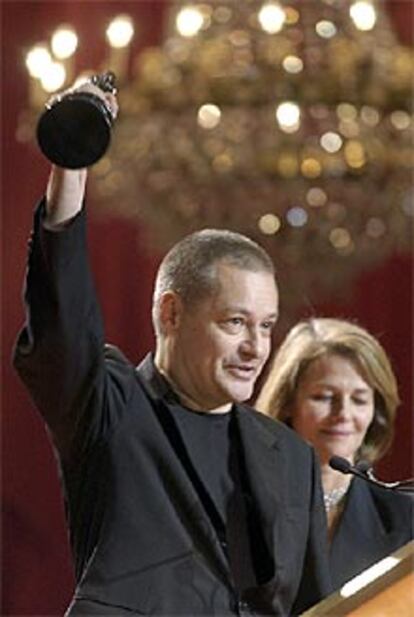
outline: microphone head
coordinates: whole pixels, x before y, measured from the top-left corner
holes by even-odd
[[[350,473],[351,473],[351,470],[352,466],[350,462],[344,458],[339,456],[334,456],[330,458],[329,463],[330,467],[335,470],[345,474]]]

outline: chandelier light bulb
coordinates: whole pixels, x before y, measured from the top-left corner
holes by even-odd
[[[134,34],[134,29],[132,19],[127,15],[119,15],[110,23],[106,31],[107,38],[111,47],[118,48],[126,47],[130,42]]]
[[[293,207],[288,210],[286,217],[289,224],[293,227],[303,227],[307,223],[308,219],[308,215],[306,211],[301,207]]]
[[[367,125],[371,127],[377,126],[380,120],[380,115],[377,109],[371,106],[363,105],[361,109],[360,113],[362,121]]]
[[[306,200],[310,206],[317,208],[325,205],[328,198],[326,192],[322,188],[318,187],[311,187],[307,192],[306,196]]]
[[[370,238],[377,239],[385,235],[386,231],[386,227],[383,220],[377,217],[371,217],[368,221],[366,225],[366,233]]]
[[[187,37],[193,37],[199,32],[203,25],[204,21],[203,15],[200,10],[194,7],[186,7],[179,11],[176,18],[176,27],[178,31],[182,36]]]
[[[288,55],[283,59],[282,65],[286,72],[293,74],[300,73],[303,69],[303,62],[301,58],[297,56],[292,55]]]
[[[350,121],[351,120],[355,120],[357,117],[357,110],[355,106],[349,103],[340,103],[337,107],[337,113],[338,117],[342,120]]]
[[[356,27],[357,28],[362,31],[367,31],[372,30],[375,25],[377,18],[376,12],[374,7],[370,1],[364,0],[360,0],[353,3],[349,10],[350,15]]]
[[[289,133],[294,132],[299,128],[300,122],[300,110],[299,106],[295,102],[287,101],[280,104],[276,109],[276,118],[279,125],[281,129],[285,132]]]
[[[279,3],[273,2],[271,3],[267,3],[263,5],[259,12],[258,17],[259,22],[263,30],[269,34],[273,34],[279,32],[282,28],[285,22],[286,18],[285,12]]]
[[[51,46],[54,56],[59,59],[64,59],[68,58],[73,55],[77,48],[78,44],[78,38],[75,31],[69,27],[60,27],[53,35],[51,41]]]
[[[300,168],[301,172],[304,177],[309,178],[316,178],[320,176],[322,172],[322,168],[321,164],[317,159],[310,157],[303,159]]]
[[[338,124],[338,129],[341,134],[345,137],[350,139],[358,137],[360,134],[360,128],[358,122],[351,120],[341,120]]]
[[[315,29],[317,33],[321,38],[325,38],[327,39],[331,38],[336,35],[337,29],[334,23],[330,21],[326,20],[321,20],[316,24]]]
[[[40,78],[42,86],[45,91],[50,93],[54,92],[58,90],[62,87],[65,82],[66,78],[66,71],[62,63],[56,62],[51,62],[48,66],[44,74]]]
[[[269,213],[260,217],[258,224],[258,226],[261,232],[266,235],[273,235],[277,233],[281,227],[281,222],[279,218],[275,214]]]
[[[225,24],[226,23],[231,19],[232,13],[231,9],[228,7],[224,6],[220,6],[214,9],[214,17],[215,21],[221,24]]]
[[[46,46],[47,45],[39,44],[32,48],[28,53],[26,57],[26,66],[31,76],[36,78],[40,78],[45,72],[47,68],[51,63],[52,61],[50,53]]]
[[[365,152],[363,146],[359,141],[355,140],[349,140],[345,146],[344,153],[345,159],[349,167],[356,169],[363,167],[366,163],[366,159]]]
[[[398,130],[404,130],[409,128],[411,123],[411,119],[410,115],[406,112],[402,110],[397,110],[391,113],[390,118],[392,125]]]
[[[219,107],[213,104],[204,104],[199,108],[197,118],[198,123],[202,128],[207,129],[212,129],[216,127],[220,123],[221,117],[221,112]]]
[[[332,245],[338,250],[347,248],[351,244],[352,240],[349,231],[345,228],[341,227],[333,228],[329,234],[329,239]]]
[[[284,9],[285,14],[286,18],[286,23],[290,25],[296,24],[298,23],[300,18],[300,14],[298,10],[290,6],[285,6]]]
[[[334,153],[339,151],[342,146],[343,142],[341,136],[337,133],[329,131],[323,134],[320,139],[320,143],[324,150],[330,153]]]

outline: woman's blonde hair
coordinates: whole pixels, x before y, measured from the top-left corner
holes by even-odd
[[[282,343],[274,357],[265,382],[258,397],[255,407],[261,411],[288,424],[295,399],[297,388],[302,375],[311,362],[320,357],[329,354],[336,354],[345,357],[351,361],[374,392],[375,414],[355,460],[363,459],[372,463],[381,458],[390,446],[393,438],[396,409],[400,402],[397,383],[389,358],[378,340],[361,327],[349,321],[331,318],[312,318],[301,322],[292,328]]]

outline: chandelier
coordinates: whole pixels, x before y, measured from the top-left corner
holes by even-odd
[[[382,2],[339,0],[295,0],[260,2],[252,0],[170,3],[166,32],[162,45],[146,49],[130,62],[128,56],[134,21],[125,15],[117,20],[120,41],[107,68],[118,73],[120,111],[108,154],[93,168],[91,187],[102,211],[109,210],[145,224],[153,240],[164,250],[191,231],[206,227],[227,228],[244,233],[261,243],[274,258],[285,304],[291,306],[343,289],[357,274],[389,256],[411,250],[411,227],[414,214],[413,193],[412,86],[414,76],[412,50],[397,43]],[[27,135],[27,118],[20,126],[20,134]]]

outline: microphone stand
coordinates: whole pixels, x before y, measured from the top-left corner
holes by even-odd
[[[401,493],[404,493],[414,495],[414,478],[407,479],[402,481],[386,482],[380,480],[375,477],[371,465],[365,461],[361,461],[354,467],[349,461],[339,456],[332,456],[329,462],[330,467],[344,474],[351,474],[379,487]]]

